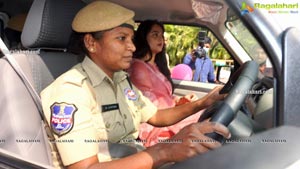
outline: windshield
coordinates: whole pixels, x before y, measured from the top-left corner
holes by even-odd
[[[261,46],[256,39],[250,32],[239,18],[233,14],[232,15],[228,20],[226,23],[226,26],[229,31],[241,45],[251,58],[251,59],[256,61],[259,65],[260,66],[265,66],[266,70],[265,74],[269,76],[273,76],[272,73],[272,66],[268,58],[269,58],[267,54],[263,48]]]

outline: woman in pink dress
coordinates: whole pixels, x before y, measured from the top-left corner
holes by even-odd
[[[179,105],[197,99],[195,95],[191,94],[180,98],[173,96],[173,85],[166,59],[164,37],[164,28],[162,24],[155,20],[147,20],[142,22],[141,23],[136,32],[134,42],[136,46],[136,50],[133,57],[134,57],[131,67],[128,71],[131,80],[135,86],[143,92],[144,96],[148,97],[159,109],[162,109]],[[180,129],[189,124],[197,121],[201,113],[200,112],[183,120],[172,126],[159,128],[145,123],[141,124],[139,138],[144,142],[144,146],[147,147],[159,142],[161,140],[169,138],[179,131]]]

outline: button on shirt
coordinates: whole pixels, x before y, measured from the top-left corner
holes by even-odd
[[[131,85],[126,78],[127,74],[122,71],[115,73],[113,79],[110,79],[90,58],[86,57],[83,62],[75,66],[70,70],[59,77],[53,83],[43,90],[41,94],[43,109],[52,130],[55,135],[57,148],[62,159],[64,165],[69,165],[97,154],[99,161],[107,161],[111,160],[108,148],[108,142],[118,143],[124,140],[136,139],[138,135],[139,123],[146,122],[156,113],[157,109],[148,99],[144,97],[138,89]],[[66,140],[72,142],[65,143]]]
[[[193,81],[205,82],[209,82],[213,83],[215,79],[214,72],[214,67],[212,62],[207,55],[206,57],[200,58],[196,58],[195,63],[195,69],[193,79]]]

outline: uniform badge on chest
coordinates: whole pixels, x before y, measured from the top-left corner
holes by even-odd
[[[130,100],[136,101],[138,97],[134,90],[129,88],[125,88],[127,89],[124,89],[124,93],[126,97]]]

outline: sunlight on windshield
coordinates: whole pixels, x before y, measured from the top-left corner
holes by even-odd
[[[244,63],[245,62],[249,60],[251,60],[248,54],[249,53],[246,53],[242,46],[236,41],[234,36],[228,31],[226,32],[224,37],[230,46],[234,46],[234,49],[237,54],[239,57],[240,61]]]

